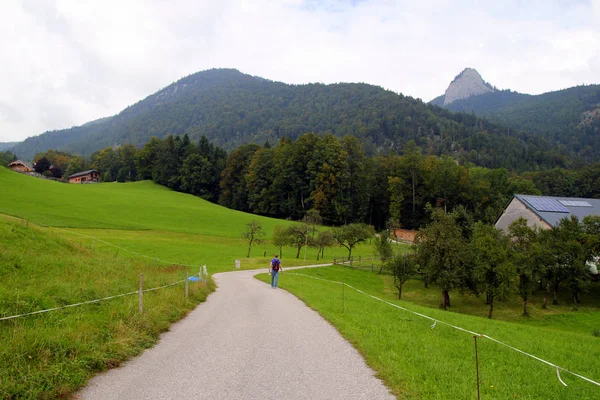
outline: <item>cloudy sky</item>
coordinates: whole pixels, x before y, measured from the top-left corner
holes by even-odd
[[[534,94],[585,84],[600,83],[600,0],[421,0],[101,0],[3,0],[0,18],[2,61],[0,65],[0,142],[19,141],[51,129],[62,129],[114,114],[186,75],[210,68],[235,68],[245,73],[288,83],[331,82],[365,82],[428,101],[443,93],[452,79],[466,67],[476,68],[486,80],[499,88]]]

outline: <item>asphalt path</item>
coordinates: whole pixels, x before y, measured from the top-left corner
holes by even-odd
[[[163,334],[157,345],[119,367],[94,377],[85,388],[75,395],[77,399],[273,399],[395,399],[365,363],[361,356],[329,323],[291,294],[281,289],[274,289],[252,277],[262,271],[237,271],[212,275],[219,288],[184,319],[173,325],[170,331]],[[279,279],[285,278],[285,268]]]

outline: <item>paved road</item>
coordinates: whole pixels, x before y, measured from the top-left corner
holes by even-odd
[[[213,275],[219,289],[162,337],[157,345],[120,367],[97,376],[75,397],[82,399],[297,399],[390,399],[394,398],[368,367],[360,355],[331,325],[289,293],[280,289],[274,289],[252,277],[258,271],[238,271]]]

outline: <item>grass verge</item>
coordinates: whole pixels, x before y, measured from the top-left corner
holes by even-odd
[[[83,385],[95,373],[115,366],[154,344],[171,323],[181,318],[199,303],[215,288],[211,281],[207,284],[191,283],[188,299],[184,295],[184,283],[144,294],[144,314],[138,314],[138,294],[47,313],[0,321],[0,398],[58,398],[67,396]],[[88,246],[49,234],[47,230],[0,218],[0,317],[4,317],[82,302],[138,290],[140,272],[144,274],[144,288],[156,287],[185,279],[186,268],[178,265],[157,265],[138,259],[119,257],[107,252],[91,250]]]
[[[588,333],[566,331],[547,326],[534,326],[527,324],[493,320],[430,308],[395,299],[395,294],[390,290],[388,278],[366,271],[335,266],[323,268],[284,272],[280,278],[281,287],[291,292],[330,321],[350,343],[362,353],[369,364],[399,398],[448,399],[477,399],[477,386],[473,337],[469,334],[441,324],[432,327],[431,321],[380,302],[346,287],[292,274],[300,273],[334,281],[342,281],[377,297],[457,326],[489,336],[594,380],[600,381],[600,339]],[[600,397],[600,388],[564,372],[560,375],[568,386],[564,387],[558,380],[554,368],[486,339],[478,339],[481,397],[487,399],[596,399]],[[599,321],[600,312],[581,313],[581,318],[592,324]],[[268,281],[269,275],[258,275],[262,281]]]

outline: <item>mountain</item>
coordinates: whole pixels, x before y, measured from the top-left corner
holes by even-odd
[[[449,91],[456,82],[461,83],[464,70],[450,85],[443,96],[438,97],[430,102],[454,112],[461,112],[473,114],[518,131],[526,131],[554,143],[557,147],[562,146],[577,154],[585,162],[596,162],[600,153],[600,85],[584,85],[538,95],[524,94],[507,90],[494,90],[459,98],[455,95],[448,101],[447,93],[455,93],[459,90]],[[472,78],[481,86],[482,79]],[[459,93],[469,93],[466,89]]]
[[[12,148],[17,144],[19,143],[17,142],[0,142],[0,151],[10,150]]]
[[[488,83],[484,81],[478,71],[472,68],[465,68],[460,74],[455,77],[446,90],[444,94],[431,101],[431,103],[440,106],[447,106],[457,101],[488,93],[493,93],[499,91]]]
[[[363,144],[368,154],[400,152],[407,141],[414,140],[426,154],[449,154],[461,161],[489,167],[503,166],[513,169],[524,169],[564,166],[565,162],[578,156],[568,148],[555,149],[552,143],[524,132],[516,132],[472,115],[453,113],[445,109],[376,86],[360,83],[290,85],[244,74],[234,69],[213,69],[190,75],[153,94],[113,116],[68,129],[49,132],[27,139],[13,148],[19,157],[28,160],[38,152],[50,149],[64,150],[87,155],[102,148],[130,143],[139,146],[146,144],[152,136],[163,138],[171,134],[178,135],[188,134],[193,141],[204,135],[216,145],[231,150],[248,143],[275,143],[283,137],[295,139],[307,132],[331,133],[339,137],[346,135],[356,136]],[[456,79],[459,83],[473,75],[468,71]],[[459,91],[451,91],[455,97]]]

